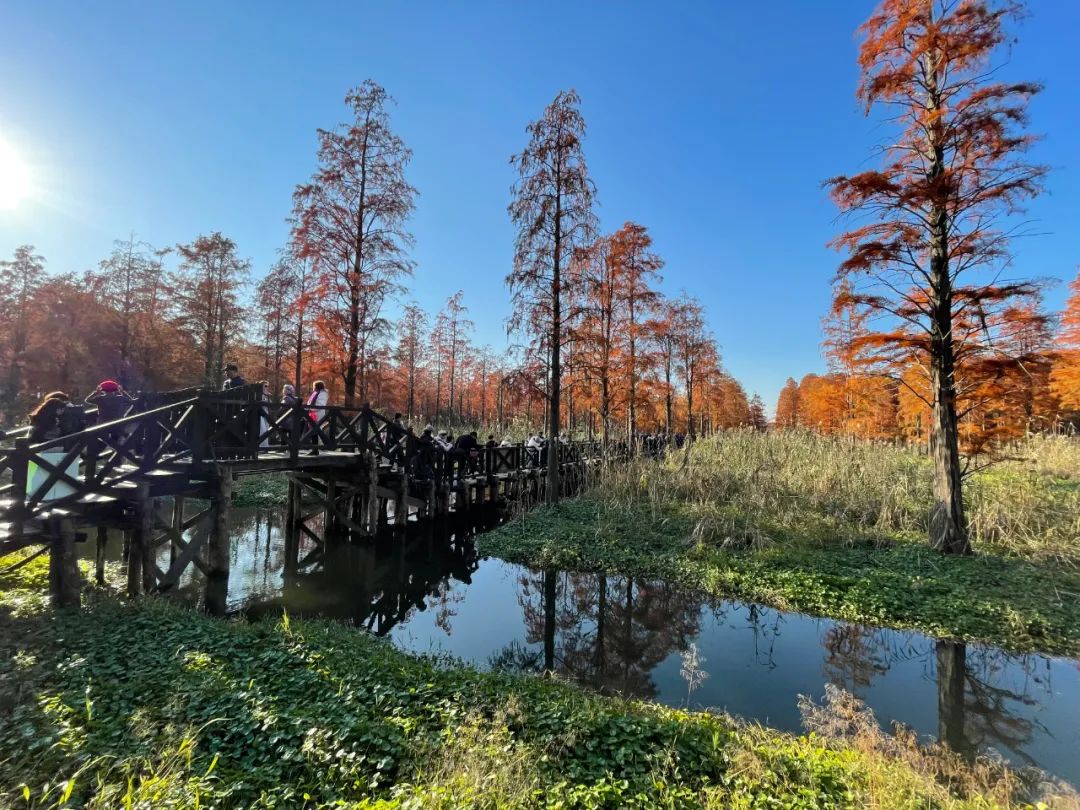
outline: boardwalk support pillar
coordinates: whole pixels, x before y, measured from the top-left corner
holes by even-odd
[[[406,496],[409,490],[409,478],[408,473],[403,472],[399,487],[396,491],[395,495],[394,516],[394,524],[397,526],[405,526],[408,520],[409,508]]]
[[[69,519],[53,520],[52,533],[52,547],[50,555],[49,577],[51,601],[54,607],[71,607],[80,605],[81,582],[76,559],[75,546],[75,533],[72,521]]]
[[[367,523],[366,527],[369,535],[373,537],[377,535],[380,522],[380,511],[378,491],[379,472],[378,465],[378,456],[374,453],[369,453],[368,466],[368,486],[366,499],[367,513]]]
[[[217,491],[214,495],[212,507],[213,511],[209,550],[210,576],[228,578],[230,567],[230,510],[232,490],[232,473],[225,469],[217,480]]]
[[[108,537],[108,529],[104,526],[98,526],[96,533],[95,576],[96,581],[98,585],[105,585],[105,563],[106,549]]]
[[[288,486],[287,504],[285,530],[285,572],[290,575],[295,574],[299,560],[299,537],[302,512],[302,487],[290,476]]]
[[[141,582],[143,594],[151,593],[156,588],[156,579],[155,575],[156,567],[154,541],[156,518],[156,512],[154,500],[149,497],[149,483],[141,482],[137,485],[136,508],[135,545],[141,558]]]
[[[209,570],[206,583],[205,602],[206,609],[211,615],[220,616],[225,614],[226,609],[230,563],[230,509],[233,479],[231,470],[223,469],[217,480],[217,490],[213,496],[211,507],[212,511],[209,541]]]

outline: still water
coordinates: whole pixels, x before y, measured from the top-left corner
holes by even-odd
[[[863,699],[885,726],[899,720],[927,737],[939,737],[963,752],[993,749],[1017,765],[1035,765],[1080,786],[1080,661],[1036,655],[1011,655],[987,646],[936,641],[921,634],[854,625],[681,591],[663,582],[530,569],[476,556],[470,538],[487,525],[448,524],[441,527],[410,527],[408,535],[361,544],[332,544],[327,556],[286,578],[282,519],[275,512],[234,509],[235,530],[226,608],[256,617],[278,615],[284,606],[293,615],[333,617],[387,638],[404,650],[452,656],[483,667],[538,671],[548,669],[593,688],[682,707],[715,708],[788,731],[801,731],[798,696],[820,699],[831,682]],[[706,679],[690,692],[682,674],[683,655],[694,644]],[[198,583],[189,579],[187,592],[198,601]]]

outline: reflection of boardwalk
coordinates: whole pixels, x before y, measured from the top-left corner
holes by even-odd
[[[331,542],[319,563],[305,568],[285,567],[284,590],[280,597],[244,605],[247,615],[279,614],[284,606],[291,615],[329,617],[352,623],[378,635],[385,635],[417,611],[439,608],[452,582],[470,583],[479,563],[471,538],[499,522],[499,511],[493,508],[483,508],[465,514],[448,516],[446,520],[414,522],[405,527],[391,527],[375,542],[359,544]]]
[[[290,477],[287,514],[290,562],[300,568],[312,559],[298,559],[300,535],[312,540],[315,555],[325,555],[326,537],[342,534],[374,536],[382,526],[459,512],[498,500],[531,500],[543,495],[548,450],[531,458],[522,445],[483,449],[468,455],[421,444],[402,428],[368,408],[280,406],[262,401],[258,385],[227,392],[188,390],[160,396],[124,419],[33,445],[24,432],[12,434],[13,446],[0,448],[0,472],[9,480],[0,487],[0,556],[32,545],[51,552],[51,591],[57,604],[77,604],[80,590],[73,548],[81,528],[96,527],[100,544],[108,526],[127,531],[129,594],[174,588],[187,568],[194,565],[211,579],[227,579],[229,564],[228,506],[235,477],[276,472]],[[561,490],[579,487],[590,463],[601,457],[598,443],[555,444]],[[191,499],[206,502],[200,510],[184,508]]]

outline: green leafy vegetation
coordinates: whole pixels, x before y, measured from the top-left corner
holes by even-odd
[[[557,507],[541,507],[477,541],[481,552],[528,565],[664,578],[710,593],[764,602],[774,606],[870,624],[921,629],[927,633],[995,643],[1010,649],[1080,655],[1080,453],[1076,439],[1046,436],[1014,449],[1015,458],[973,476],[968,492],[975,557],[942,556],[928,549],[923,538],[930,500],[930,474],[926,459],[904,448],[790,432],[767,434],[733,430],[698,442],[685,454],[674,454],[662,462],[642,460],[605,471],[602,486]]]
[[[237,480],[233,493],[233,503],[238,506],[245,507],[277,507],[285,504],[288,491],[288,478],[285,474],[275,473],[241,477]]]
[[[856,741],[829,732],[795,737],[719,716],[595,696],[565,684],[530,676],[492,673],[403,653],[350,627],[330,622],[269,621],[258,623],[212,619],[157,598],[126,604],[98,590],[87,595],[89,606],[79,611],[11,609],[8,597],[41,585],[43,558],[0,580],[0,791],[7,807],[348,807],[355,808],[492,807],[1009,807],[1039,788],[997,764],[971,769],[953,756],[865,728]],[[1048,801],[1072,807],[1076,798],[1061,787]]]

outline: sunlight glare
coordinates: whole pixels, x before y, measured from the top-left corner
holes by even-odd
[[[30,189],[30,174],[26,165],[12,147],[0,139],[0,210],[14,210],[27,195]]]

